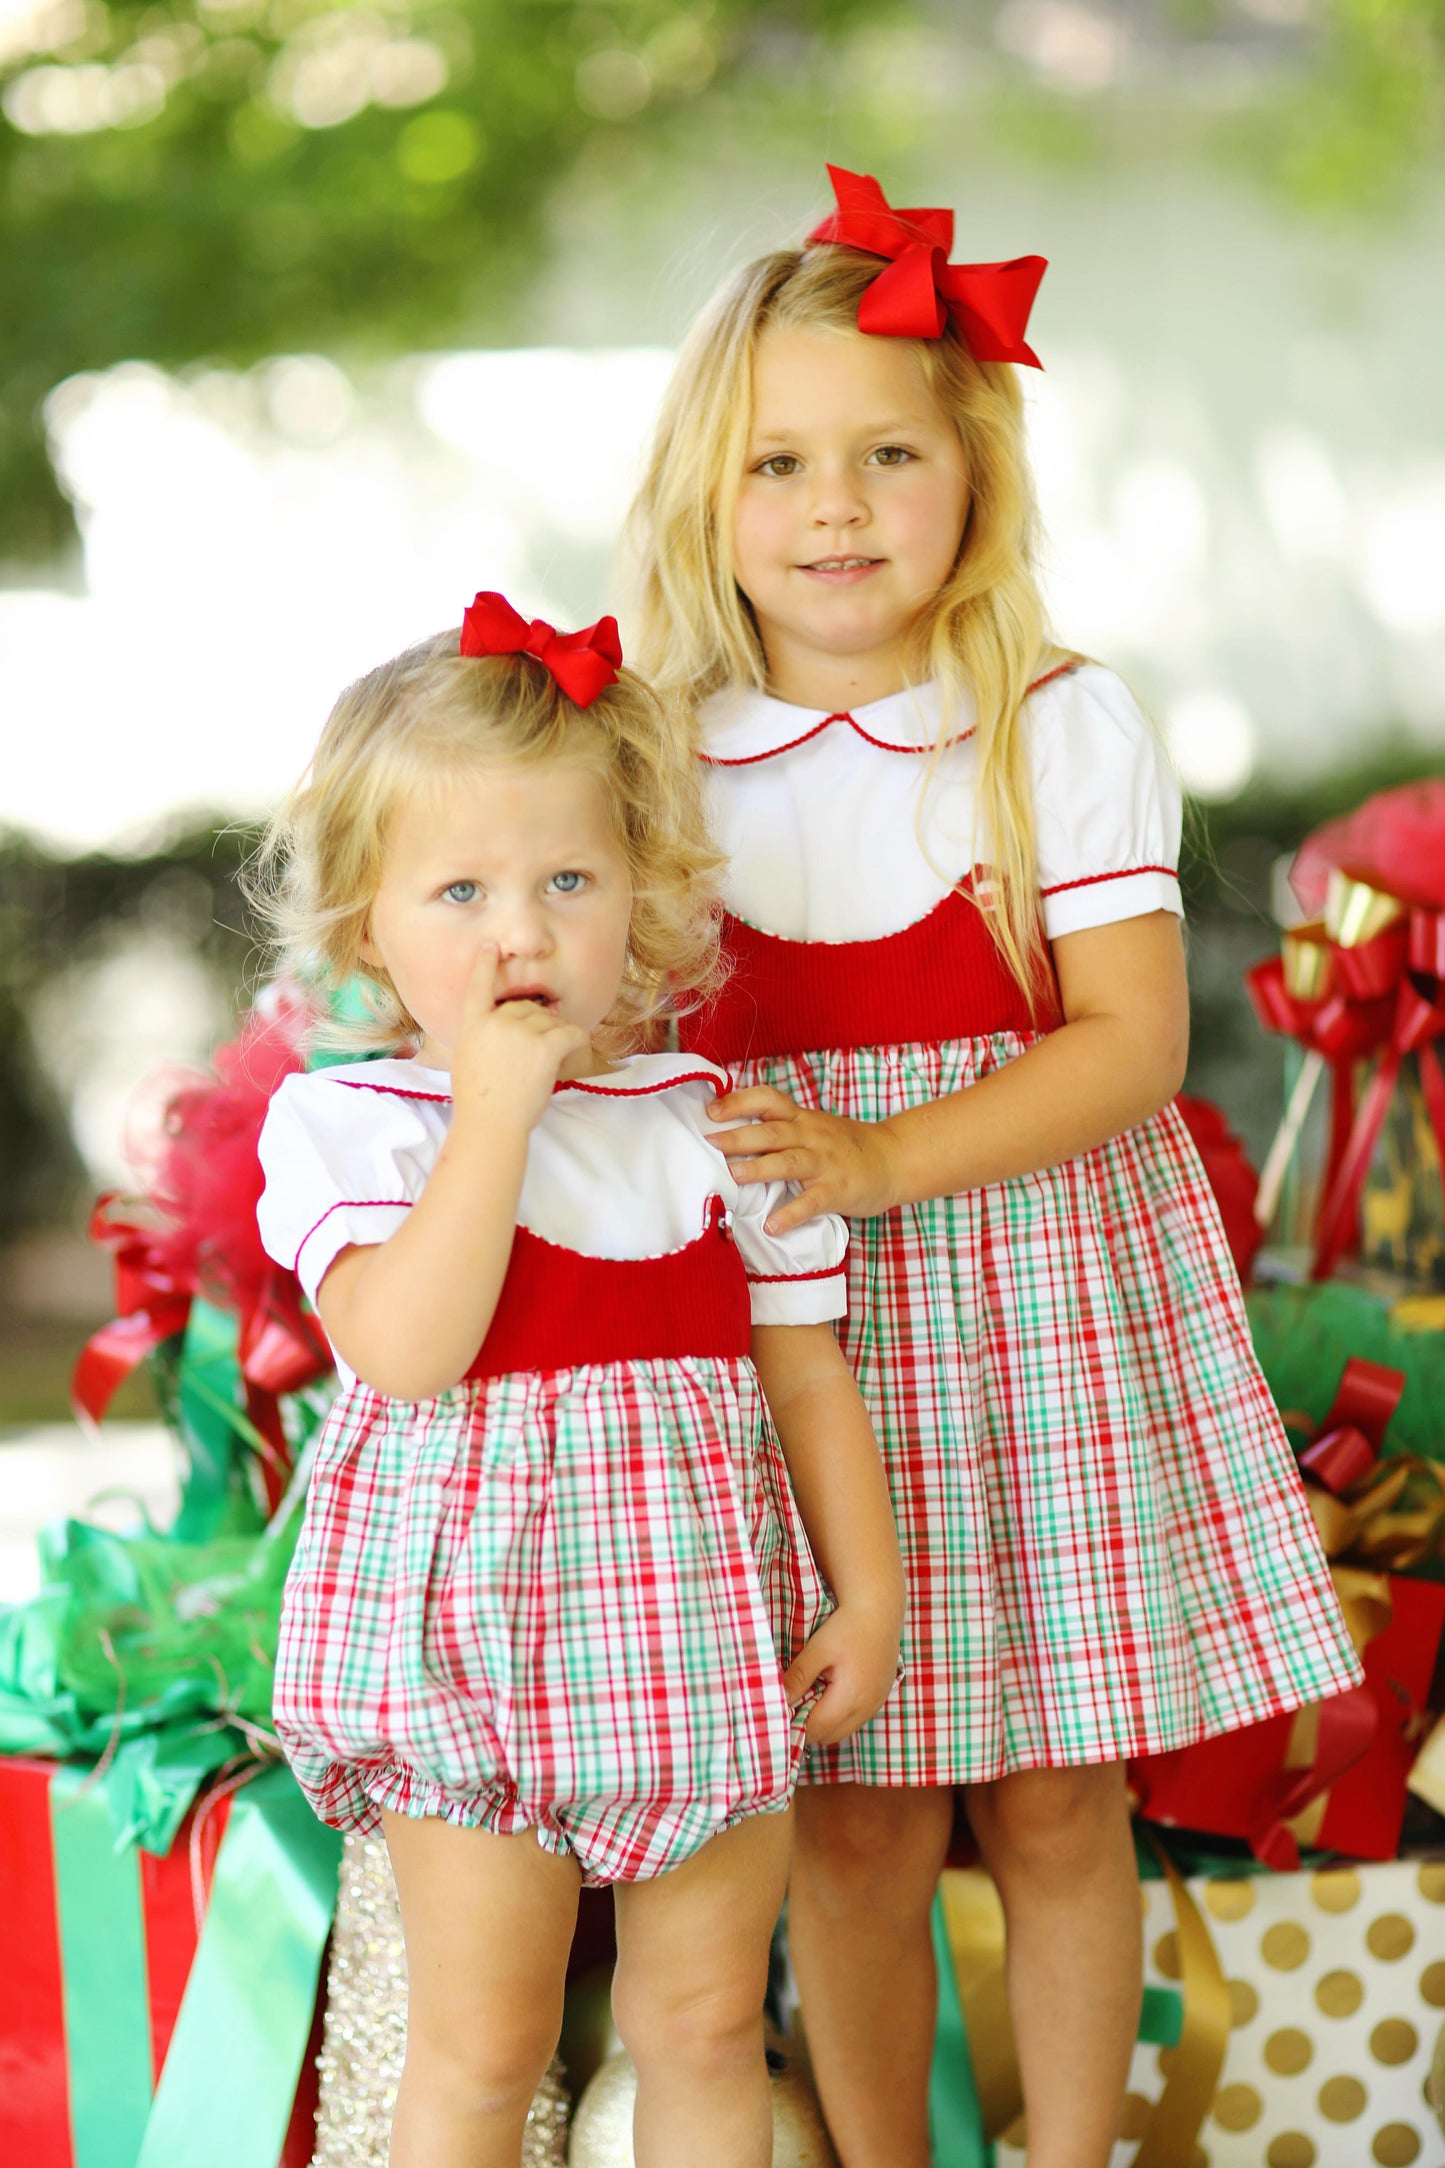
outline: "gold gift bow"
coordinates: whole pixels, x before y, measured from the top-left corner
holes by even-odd
[[[1151,1836],[1171,1898],[1179,1950],[1184,2020],[1160,2096],[1153,2106],[1131,2168],[1180,2168],[1189,2158],[1215,2094],[1225,2058],[1231,2015],[1227,1986],[1210,1931],[1183,1879]],[[992,2141],[1013,2123],[1023,2108],[1022,2089],[1005,1987],[1003,1914],[995,1887],[982,1870],[944,1874],[941,1893],[947,1937],[985,2134]]]

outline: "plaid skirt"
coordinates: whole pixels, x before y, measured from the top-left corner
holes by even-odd
[[[1060,1166],[851,1224],[848,1317],[838,1329],[884,1450],[908,1581],[903,1681],[871,1724],[842,1744],[809,1754],[802,1780],[902,1785],[987,1781],[1016,1770],[1111,1761],[1172,1748],[1313,1702],[1361,1678],[1285,1435],[1253,1354],[1238,1283],[1204,1170],[1173,1107],[1095,1150]],[[780,1057],[745,1065],[738,1084],[771,1083],[807,1106],[873,1121],[960,1090],[1015,1057],[1028,1042],[1006,1032],[991,1038]]]
[[[276,1731],[318,1816],[340,1829],[375,1830],[383,1808],[507,1834],[534,1827],[544,1848],[577,1856],[588,1882],[644,1879],[678,1864],[732,1822],[788,1805],[801,1761],[806,1709],[790,1710],[781,1674],[828,1607],[750,1362],[699,1358],[586,1367],[466,1383],[419,1406],[388,1400],[361,1384],[336,1402],[322,1434],[284,1604],[274,1699]]]

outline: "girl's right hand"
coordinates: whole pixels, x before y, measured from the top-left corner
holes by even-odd
[[[837,1744],[870,1720],[888,1697],[898,1677],[901,1606],[870,1607],[842,1602],[814,1632],[784,1674],[784,1688],[794,1709],[815,1689],[821,1690],[806,1723],[806,1738],[811,1747]]]
[[[490,1124],[500,1122],[531,1130],[548,1104],[563,1062],[589,1045],[589,1033],[531,1000],[496,1001],[499,949],[489,942],[479,951],[463,1001],[462,1013],[451,1068],[454,1110],[458,1117],[481,1116]]]

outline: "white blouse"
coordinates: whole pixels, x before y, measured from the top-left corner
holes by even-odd
[[[609,1076],[560,1084],[530,1137],[518,1223],[549,1242],[597,1258],[636,1260],[664,1255],[694,1242],[704,1231],[711,1197],[721,1196],[748,1277],[754,1324],[810,1324],[837,1318],[846,1310],[846,1222],[830,1214],[780,1236],[766,1234],[763,1223],[788,1190],[784,1184],[739,1183],[714,1140],[725,1126],[708,1121],[706,1106],[730,1086],[725,1072],[691,1055],[636,1055]],[[450,1124],[450,1076],[404,1059],[385,1059],[288,1076],[271,1101],[258,1147],[266,1185],[257,1210],[262,1241],[275,1262],[296,1270],[312,1303],[330,1264],[347,1245],[378,1245],[396,1231],[425,1185]],[[353,1374],[338,1361],[345,1383]]]
[[[940,690],[930,683],[835,716],[794,706],[750,689],[724,689],[702,704],[700,718],[714,832],[729,857],[727,902],[749,925],[793,941],[836,943],[880,939],[924,919],[961,878],[990,859],[988,839],[976,829],[976,748],[971,717],[961,713],[940,733]],[[1162,909],[1183,915],[1177,872],[1182,798],[1168,758],[1121,679],[1100,665],[1084,664],[1038,688],[1023,708],[1032,780],[1037,855],[1045,931],[1050,938]],[[941,735],[947,742],[934,760],[928,756]]]

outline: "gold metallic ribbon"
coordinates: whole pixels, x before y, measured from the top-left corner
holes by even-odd
[[[1131,2168],[1179,2168],[1190,2159],[1223,2070],[1231,2017],[1227,1984],[1206,1922],[1184,1882],[1160,1846],[1154,1843],[1172,1903],[1180,1960],[1184,2018],[1161,2094],[1151,2112]],[[982,1869],[944,1873],[940,1888],[948,1941],[983,2123],[989,2140],[995,2139],[1016,2120],[1024,2104],[1005,1986],[1003,1911],[995,1886]]]

